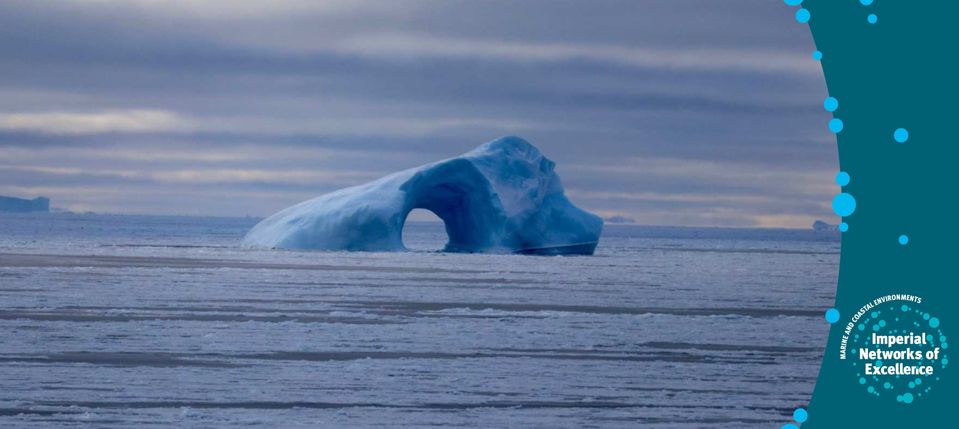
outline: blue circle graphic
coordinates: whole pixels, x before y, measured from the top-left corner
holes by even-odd
[[[868,14],[867,20],[870,24],[874,24],[877,22],[878,18],[876,14],[870,14],[869,16]]]
[[[806,23],[810,20],[811,16],[810,12],[806,9],[802,8],[798,10],[797,11],[795,15],[796,20],[800,23]]]
[[[849,228],[849,225],[845,222],[843,222],[839,224],[838,228],[840,232],[847,232]]]
[[[930,318],[928,322],[930,327],[934,328],[938,328],[940,324],[939,318],[933,317],[931,318]]]
[[[829,121],[828,126],[831,132],[836,133],[838,133],[842,131],[844,127],[844,124],[842,120],[838,118],[834,118]]]
[[[808,411],[803,408],[798,408],[793,412],[793,417],[796,422],[801,423],[805,422],[808,418]]]
[[[821,51],[817,50],[813,52],[813,59],[818,61],[822,59],[823,55]]]
[[[840,318],[840,314],[838,310],[834,308],[829,308],[825,313],[825,318],[828,323],[832,324],[837,322]]]
[[[836,183],[840,186],[845,186],[849,184],[851,179],[850,175],[846,172],[842,171],[840,171],[837,175],[835,179]]]
[[[900,235],[898,239],[899,244],[904,245],[908,244],[909,240],[909,237],[906,235]]]
[[[839,107],[839,102],[836,98],[832,97],[829,97],[825,99],[823,104],[826,111],[833,112]]]
[[[909,134],[907,130],[903,128],[899,128],[895,130],[894,134],[894,138],[896,142],[900,143],[904,143],[908,140],[909,136]]]
[[[833,198],[832,205],[833,210],[839,217],[846,217],[852,214],[856,208],[856,200],[851,194],[845,193],[840,193]]]
[[[789,6],[796,6],[800,5],[803,1],[804,0],[784,0],[785,4]],[[872,1],[870,0],[869,0],[870,2]]]
[[[867,6],[871,5],[873,2],[873,0],[859,0],[862,5]]]

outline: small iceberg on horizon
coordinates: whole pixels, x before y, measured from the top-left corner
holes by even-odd
[[[402,239],[402,231],[408,215],[413,209],[426,209],[436,214],[444,222],[449,241],[443,250],[449,252],[555,254],[593,254],[603,227],[602,218],[572,205],[566,196],[553,162],[541,154],[537,148],[521,138],[509,136],[488,142],[461,156],[394,173],[369,183],[338,190],[287,208],[265,219],[252,228],[243,240],[244,246],[289,249],[368,251],[406,251]]]
[[[0,212],[29,213],[46,213],[50,212],[50,199],[46,197],[41,196],[31,199],[27,199],[5,196],[0,195]]]
[[[812,226],[812,230],[820,232],[839,232],[839,226],[837,225],[830,224],[824,221],[820,220],[816,220]]]

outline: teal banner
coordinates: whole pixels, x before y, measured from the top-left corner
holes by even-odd
[[[954,311],[958,289],[954,275],[956,234],[953,206],[957,151],[955,112],[957,64],[955,54],[957,3],[941,1],[821,0],[787,1],[800,25],[809,25],[818,49],[810,55],[821,63],[830,95],[822,106],[834,116],[826,126],[837,135],[840,170],[835,180],[843,189],[832,202],[834,212],[843,217],[841,263],[835,307],[826,311],[825,318],[831,327],[817,383],[808,409],[798,409],[784,428],[889,427],[917,427],[921,423],[947,424],[958,394],[955,369],[949,366],[949,339],[958,332]]]

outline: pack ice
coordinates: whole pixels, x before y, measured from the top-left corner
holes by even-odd
[[[431,211],[443,220],[449,240],[443,251],[462,252],[556,254],[593,254],[603,226],[603,219],[573,205],[565,195],[559,176],[554,171],[555,164],[530,143],[518,137],[504,137],[486,143],[460,156],[392,174],[366,184],[342,189],[289,207],[263,220],[250,230],[243,241],[246,246],[292,249],[369,251],[392,251],[405,250],[402,240],[402,228],[410,211],[419,208]]]

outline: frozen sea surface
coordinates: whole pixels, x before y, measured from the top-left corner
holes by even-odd
[[[446,238],[441,224],[408,223],[403,237],[408,247],[419,250],[402,253],[296,252],[241,249],[237,244],[257,219],[82,215],[5,215],[0,216],[0,427],[212,427],[235,426],[294,427],[708,427],[769,428],[784,425],[795,407],[805,405],[812,390],[827,332],[822,310],[832,305],[839,255],[838,235],[808,231],[673,228],[607,226],[595,257],[444,254],[425,250],[441,248]]]

